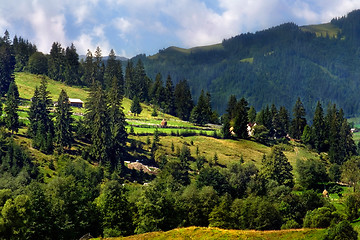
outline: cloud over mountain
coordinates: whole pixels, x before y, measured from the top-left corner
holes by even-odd
[[[154,54],[159,49],[172,45],[183,47],[191,47],[219,42],[226,38],[245,32],[252,32],[287,22],[294,22],[299,25],[327,22],[335,17],[342,16],[354,9],[360,8],[360,1],[354,0],[317,0],[313,1],[307,0],[166,0],[102,0],[65,0],[61,1],[53,0],[33,0],[29,1],[13,0],[0,5],[0,31],[4,32],[6,28],[11,34],[16,34],[24,37],[37,45],[40,51],[49,52],[53,42],[59,42],[65,46],[73,42],[77,48],[80,54],[85,54],[88,48],[92,51],[99,45],[105,56],[112,47],[119,54],[124,54],[129,57],[139,53]]]

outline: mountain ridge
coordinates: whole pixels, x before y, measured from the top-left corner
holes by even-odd
[[[161,50],[156,54],[147,57],[143,55],[135,57],[143,60],[147,74],[153,79],[158,72],[165,78],[169,73],[175,83],[184,78],[188,80],[194,99],[197,99],[202,89],[211,92],[213,106],[219,113],[224,113],[229,96],[233,94],[238,98],[244,97],[258,110],[269,104],[282,105],[291,110],[297,97],[301,97],[310,117],[318,100],[325,106],[329,103],[335,103],[342,108],[347,116],[356,116],[360,111],[360,102],[357,98],[356,92],[360,91],[358,81],[360,73],[356,66],[360,65],[358,38],[360,41],[360,27],[353,22],[360,22],[360,11],[356,10],[343,17],[334,19],[329,23],[299,27],[294,23],[287,23],[254,33],[241,34],[225,40],[221,43],[207,46],[185,49],[172,46]]]

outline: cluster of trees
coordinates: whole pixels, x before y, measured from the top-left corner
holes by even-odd
[[[166,113],[176,116],[184,120],[189,120],[194,123],[201,125],[218,122],[218,114],[212,110],[210,93],[202,91],[196,105],[194,105],[190,88],[186,79],[181,80],[174,86],[170,75],[168,75],[165,84],[163,82],[161,73],[157,74],[153,82],[146,74],[141,58],[139,58],[135,67],[131,60],[128,61],[125,72],[125,84],[124,88],[125,96],[133,100],[134,101],[132,110],[135,114],[139,114],[141,111],[138,102],[146,102],[152,104],[154,107],[154,115],[158,114],[156,109],[161,109]]]
[[[125,117],[121,106],[123,97],[119,87],[119,82],[115,76],[108,91],[104,91],[99,83],[95,82],[91,88],[86,106],[86,112],[84,117],[84,121],[80,121],[74,126],[69,99],[66,92],[62,90],[59,96],[53,116],[49,111],[53,108],[53,104],[47,90],[47,84],[45,78],[42,81],[40,87],[36,87],[29,111],[29,121],[28,134],[32,139],[33,147],[47,154],[53,153],[54,147],[61,153],[70,149],[74,141],[73,132],[77,129],[77,137],[89,142],[90,146],[83,151],[83,155],[99,163],[109,167],[113,170],[117,167],[121,167],[119,163],[123,165],[126,141],[127,137]]]
[[[135,188],[127,184],[116,174],[108,175],[99,167],[94,167],[80,157],[75,158],[64,155],[59,156],[49,163],[49,168],[56,169],[57,175],[43,183],[44,176],[38,171],[26,149],[18,145],[3,132],[0,139],[3,147],[0,165],[0,234],[7,239],[77,239],[88,232],[93,236],[120,236],[190,226],[209,226],[230,229],[256,229],[263,230],[307,227],[324,228],[337,223],[344,225],[351,233],[353,229],[340,220],[351,220],[358,216],[358,197],[351,195],[346,199],[346,214],[339,214],[330,202],[326,200],[314,191],[311,186],[302,183],[303,190],[301,194],[293,194],[294,179],[290,163],[279,147],[274,147],[269,155],[264,157],[262,167],[258,168],[252,163],[244,163],[240,161],[231,165],[227,168],[221,168],[215,163],[206,165],[206,159],[202,155],[192,156],[187,146],[183,145],[178,153],[173,153],[176,159],[169,159],[165,156],[160,157],[163,163],[161,173],[145,188]],[[323,163],[316,160],[322,167],[302,166],[298,173],[301,178],[308,178],[311,169],[316,177],[322,171]],[[336,226],[328,234],[339,231]],[[302,182],[314,182],[313,179]],[[193,160],[197,164],[190,164]],[[319,177],[316,181],[322,181]]]
[[[342,109],[338,110],[336,104],[329,104],[325,115],[321,102],[318,102],[315,111],[312,121],[312,126],[307,123],[305,108],[299,97],[293,108],[293,117],[291,120],[288,110],[282,105],[278,111],[274,104],[266,107],[257,112],[253,106],[249,108],[247,102],[243,97],[239,102],[233,94],[229,99],[228,103],[227,112],[223,116],[223,128],[222,130],[224,138],[228,138],[232,137],[230,129],[232,130],[236,137],[245,139],[249,137],[249,132],[248,125],[251,125],[250,135],[256,140],[262,143],[268,144],[277,139],[282,141],[286,137],[290,137],[297,140],[300,140],[318,152],[328,152],[329,159],[331,163],[341,165],[351,157],[357,154],[357,148],[353,139],[351,129]]]
[[[91,87],[95,81],[105,90],[109,90],[112,85],[113,78],[116,77],[118,81],[118,88],[121,95],[131,99],[135,102],[132,108],[134,114],[140,114],[142,109],[139,102],[146,102],[154,105],[154,111],[161,110],[166,113],[177,116],[182,119],[186,120],[190,120],[195,123],[202,125],[210,122],[217,123],[218,119],[217,113],[211,109],[210,94],[203,92],[199,98],[199,104],[195,107],[192,97],[191,91],[186,79],[180,81],[174,86],[172,78],[169,74],[164,85],[161,74],[157,74],[154,81],[147,76],[142,59],[139,57],[135,65],[132,60],[128,60],[125,67],[125,74],[123,70],[122,62],[116,58],[115,52],[111,50],[106,60],[103,60],[101,48],[97,47],[94,54],[89,49],[84,60],[79,61],[79,56],[76,51],[76,48],[72,43],[70,47],[63,48],[60,43],[54,42],[48,56],[44,54],[36,51],[36,46],[22,39],[15,36],[12,45],[7,32],[4,42],[6,42],[12,57],[15,50],[15,58],[12,58],[12,65],[8,69],[13,69],[16,64],[16,71],[28,71],[35,74],[41,74],[46,75],[55,80],[64,82],[70,85],[83,85]],[[10,62],[7,58],[4,61]]]

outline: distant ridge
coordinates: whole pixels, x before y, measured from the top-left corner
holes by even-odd
[[[357,95],[360,91],[360,10],[356,10],[343,17],[335,18],[329,23],[315,25],[299,26],[294,23],[287,23],[254,33],[244,33],[222,41],[222,43],[206,46],[186,49],[173,46],[160,50],[157,54],[150,56],[141,55],[133,58],[134,62],[140,57],[150,78],[155,79],[156,74],[160,72],[164,79],[169,73],[174,83],[187,78],[195,101],[197,100],[202,89],[211,93],[213,108],[220,113],[224,113],[230,95],[235,95],[238,99],[244,96],[253,107],[258,111],[268,105],[285,106],[290,112],[297,98],[300,97],[306,108],[307,115],[310,120],[318,100],[326,107],[330,103],[335,103],[338,107],[343,109],[347,117],[360,116],[360,99]]]
[[[120,56],[116,56],[116,60],[125,61],[129,60],[128,58]],[[86,55],[79,55],[79,61],[84,60],[86,59]],[[104,56],[101,58],[105,61],[108,61],[106,60],[110,57],[106,56]]]

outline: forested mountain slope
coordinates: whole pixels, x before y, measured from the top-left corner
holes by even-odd
[[[188,80],[195,100],[200,95],[201,89],[209,91],[212,96],[213,107],[221,113],[225,111],[227,100],[232,93],[239,98],[244,97],[258,110],[268,104],[274,103],[279,106],[283,105],[290,110],[297,98],[301,98],[309,115],[312,115],[317,100],[321,101],[325,107],[330,102],[335,103],[344,110],[347,116],[359,115],[360,109],[360,99],[358,95],[360,88],[359,82],[360,70],[359,46],[360,42],[360,11],[356,10],[341,18],[333,19],[332,23],[300,27],[293,23],[287,23],[259,32],[242,34],[225,40],[220,44],[210,46],[187,49],[172,47],[162,50],[158,54],[147,57],[143,55],[135,57],[143,60],[147,74],[152,78],[159,72],[164,76],[170,74],[175,83],[184,78]]]

